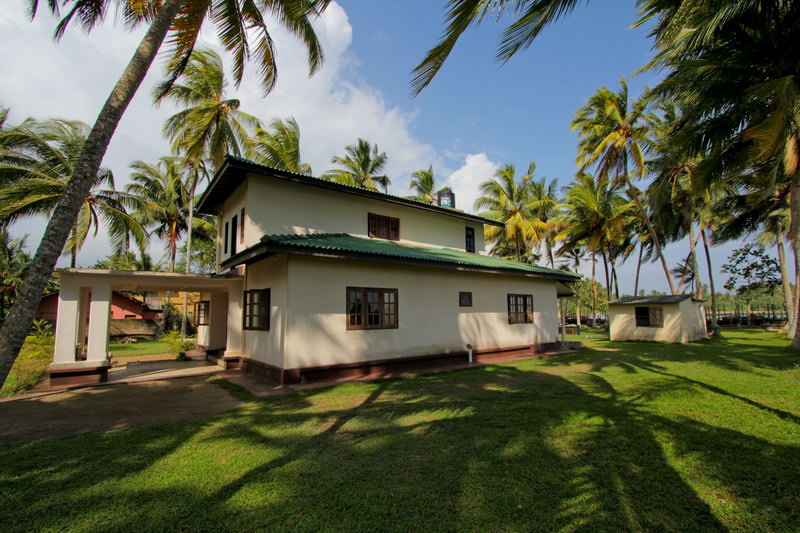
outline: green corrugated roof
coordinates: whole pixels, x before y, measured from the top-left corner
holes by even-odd
[[[344,233],[330,233],[326,234],[290,235],[269,235],[262,237],[261,242],[265,245],[300,247],[337,252],[364,254],[420,261],[427,261],[487,269],[523,272],[537,274],[561,276],[578,280],[580,275],[565,271],[503,259],[492,256],[479,255],[451,249],[426,247],[400,243],[379,239],[357,237]]]

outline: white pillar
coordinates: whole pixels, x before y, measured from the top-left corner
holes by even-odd
[[[112,292],[109,283],[94,283],[92,287],[89,322],[89,329],[87,351],[87,361],[92,361],[97,362],[106,360],[108,352],[108,341],[110,317]]]
[[[228,323],[227,324],[228,308],[228,296],[226,292],[213,292],[209,294],[210,306],[210,310],[208,332],[208,349],[218,349],[226,347]]]
[[[54,363],[71,363],[76,361],[76,346],[82,343],[78,336],[79,332],[81,293],[81,289],[77,282],[66,276],[62,276],[58,299],[58,306],[55,333]]]
[[[225,355],[243,355],[242,337],[243,329],[243,294],[241,290],[233,289],[228,292],[227,297],[228,302],[227,309],[227,334]]]

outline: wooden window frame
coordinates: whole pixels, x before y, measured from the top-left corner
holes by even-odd
[[[239,242],[244,245],[245,239],[245,207],[241,207],[240,216]]]
[[[229,245],[229,223],[225,221],[224,226],[224,234],[223,238],[224,242],[224,248],[223,253],[226,254],[228,253]]]
[[[637,328],[663,328],[663,307],[655,306],[636,306],[634,309],[634,320]],[[639,310],[646,310],[646,312],[639,313]]]
[[[469,253],[476,253],[475,228],[467,226],[465,229],[465,251]]]
[[[459,291],[459,307],[473,307],[473,297],[472,292],[468,291]]]
[[[209,326],[210,301],[206,300],[202,300],[195,303],[194,317],[195,319],[195,326]]]
[[[399,218],[376,214],[377,213],[368,213],[368,236],[371,238],[376,238],[395,241],[399,241],[400,237],[400,223]],[[386,236],[381,236],[381,222],[385,222]]]
[[[346,287],[346,308],[345,312],[346,330],[399,329],[399,302],[398,289],[365,287]],[[377,325],[370,325],[368,320],[369,310],[369,293],[378,293],[378,315],[381,323]],[[351,295],[356,293],[360,294],[360,311],[356,313],[351,312],[352,306],[356,302],[351,299]],[[359,317],[360,324],[353,324],[350,317]],[[393,295],[392,301],[387,302],[386,294]],[[392,306],[392,312],[387,312],[387,305]],[[387,320],[390,317],[394,317],[393,324]]]
[[[508,318],[508,324],[526,324],[533,323],[534,308],[533,305],[533,298],[531,294],[507,294]]]
[[[269,288],[265,289],[255,289],[245,290],[243,296],[243,330],[270,331],[271,313],[271,292]],[[254,325],[252,320],[257,317],[266,317],[266,320],[258,322]],[[258,302],[253,302],[252,296],[256,294],[262,295]]]

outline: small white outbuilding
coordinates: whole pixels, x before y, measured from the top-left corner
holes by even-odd
[[[611,341],[625,341],[630,340],[684,343],[707,338],[705,307],[702,300],[694,299],[689,293],[680,295],[625,297],[608,302],[610,337]]]

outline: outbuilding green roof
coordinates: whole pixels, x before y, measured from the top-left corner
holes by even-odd
[[[327,233],[323,234],[289,235],[269,235],[262,237],[260,244],[242,252],[224,263],[236,264],[252,260],[261,255],[284,252],[291,253],[291,249],[313,252],[340,254],[351,256],[394,258],[401,262],[430,262],[481,270],[493,270],[524,274],[536,274],[548,277],[555,277],[567,281],[578,281],[580,275],[565,271],[488,256],[451,249],[420,246],[379,239],[359,237],[344,233]]]

